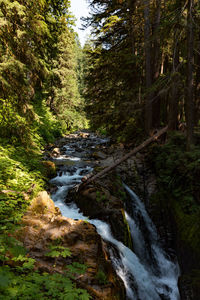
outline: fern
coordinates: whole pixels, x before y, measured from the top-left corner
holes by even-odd
[[[53,275],[46,273],[40,274],[36,272],[30,273],[25,275],[23,274],[18,274],[18,276],[15,275],[8,266],[6,267],[0,267],[0,300],[10,299],[31,300],[35,300],[36,294],[38,300],[50,299],[57,300],[64,300],[62,299],[71,300],[87,300],[91,299],[91,297],[86,290],[77,288],[70,278],[59,274],[53,274]]]

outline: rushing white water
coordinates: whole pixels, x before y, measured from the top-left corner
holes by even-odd
[[[96,227],[97,231],[105,241],[108,241],[112,246],[110,249],[110,256],[117,273],[123,281],[126,288],[127,299],[136,300],[159,300],[163,299],[168,300],[179,300],[179,295],[177,286],[178,270],[177,266],[168,259],[157,243],[158,238],[155,227],[148,215],[143,204],[137,196],[126,186],[125,187],[131,197],[136,216],[136,221],[126,213],[126,217],[130,227],[133,239],[134,249],[135,253],[132,251],[122,243],[114,238],[111,232],[110,226],[106,223],[99,220],[90,220],[79,211],[78,207],[74,203],[66,204],[65,200],[67,196],[68,190],[76,184],[81,182],[82,174],[89,173],[93,170],[91,167],[86,166],[81,168],[76,167],[72,170],[63,172],[50,181],[57,186],[57,191],[52,195],[52,199],[54,200],[57,207],[59,207],[63,215],[69,218],[76,219],[87,220]],[[146,246],[146,242],[143,233],[138,224],[138,218],[140,218],[142,217],[151,242],[151,255],[147,255]],[[65,146],[66,152],[73,152],[73,146]],[[75,156],[71,159],[79,161]],[[117,249],[118,255],[113,254]],[[152,256],[153,263],[149,261]],[[151,266],[155,264],[156,268]]]
[[[162,295],[167,299],[175,300],[180,298],[179,295],[178,286],[179,268],[177,263],[171,261],[160,245],[159,240],[156,229],[149,216],[146,210],[144,205],[139,198],[129,187],[124,184],[124,186],[131,198],[133,210],[132,211],[133,219],[126,213],[126,217],[129,224],[132,237],[134,250],[135,252],[142,262],[146,265],[151,276],[156,289],[160,295]],[[149,237],[150,241],[147,246],[144,238],[143,231],[145,230]],[[153,261],[153,264],[149,262],[149,260]],[[149,252],[147,255],[147,250]]]
[[[76,161],[80,161],[80,158],[71,156],[63,155],[61,155],[55,159],[60,160],[65,160]]]

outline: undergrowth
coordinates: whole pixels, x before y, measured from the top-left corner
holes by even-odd
[[[64,274],[56,274],[40,273],[36,271],[35,264],[35,260],[29,256],[28,252],[24,247],[22,243],[15,238],[15,232],[21,226],[20,221],[32,199],[37,195],[39,191],[43,190],[47,181],[45,168],[42,163],[42,150],[46,144],[53,143],[55,139],[62,135],[64,128],[61,121],[57,121],[47,107],[44,101],[39,98],[34,100],[34,107],[31,104],[26,107],[26,112],[19,113],[16,106],[16,102],[14,99],[11,106],[9,101],[0,99],[0,206],[0,300],[6,300],[17,299],[21,300],[36,299],[46,299],[87,300],[91,298],[86,291],[77,287],[73,279],[74,274],[82,274],[86,270],[84,266],[74,264],[70,265]],[[54,257],[62,256],[65,257],[70,255],[70,250],[60,246],[51,246],[47,256]]]
[[[200,217],[200,191],[198,178],[200,177],[200,149],[198,143],[194,146],[193,150],[189,152],[185,151],[186,147],[186,140],[183,134],[177,133],[172,135],[171,135],[166,144],[161,146],[155,144],[150,147],[150,153],[151,165],[157,177],[157,186],[158,190],[157,195],[154,196],[154,200],[159,199],[164,207],[170,207],[171,212],[173,215],[176,225],[178,231],[179,239],[188,247],[200,258],[200,225],[199,221]]]

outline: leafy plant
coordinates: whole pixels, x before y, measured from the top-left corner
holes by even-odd
[[[58,245],[50,245],[49,248],[49,252],[45,254],[46,256],[54,258],[62,257],[67,258],[65,257],[69,257],[71,256],[71,252],[68,248]]]
[[[60,274],[51,274],[45,273],[41,274],[37,272],[30,273],[25,275],[19,273],[17,277],[8,266],[0,267],[0,299],[2,300],[6,299],[7,300],[16,299],[25,300],[29,299],[31,300],[35,300],[36,295],[39,300],[51,299],[80,300],[87,300],[91,299],[91,297],[86,290],[77,288],[70,278]]]
[[[67,266],[68,273],[72,274],[69,276],[72,278],[74,278],[74,275],[78,274],[80,275],[85,273],[87,269],[87,266],[83,264],[81,264],[77,262],[73,262],[72,264]]]

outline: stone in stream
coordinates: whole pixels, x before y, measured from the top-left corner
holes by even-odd
[[[45,173],[46,177],[50,178],[54,178],[52,177],[56,176],[56,166],[54,162],[48,160],[44,160],[43,162],[42,160],[43,167],[44,165]]]
[[[51,153],[52,158],[53,157],[57,157],[60,156],[60,149],[58,148],[54,148]]]
[[[123,187],[122,189],[112,176],[110,179],[108,177],[107,181],[100,179],[92,183],[81,188],[77,194],[75,190],[69,191],[68,198],[73,199],[77,205],[84,214],[92,219],[99,219],[105,221],[111,225],[112,232],[115,238],[120,241],[126,245],[131,247],[132,242],[128,231],[129,231],[124,215],[124,204],[120,196],[120,193],[123,193]],[[117,189],[113,192],[111,186]],[[117,197],[117,192],[119,194]]]

